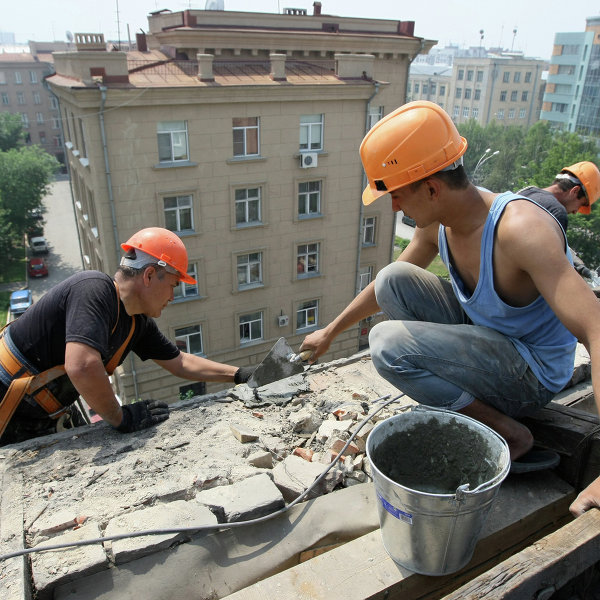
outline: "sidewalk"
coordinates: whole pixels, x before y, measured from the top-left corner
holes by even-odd
[[[19,290],[24,289],[28,286],[26,281],[18,281],[5,283],[0,284],[0,291],[10,291],[10,292]]]

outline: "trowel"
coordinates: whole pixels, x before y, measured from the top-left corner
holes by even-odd
[[[303,361],[308,359],[312,353],[311,349],[296,354],[282,336],[273,346],[269,352],[255,370],[247,382],[248,386],[254,388],[260,387],[279,380],[304,372]]]

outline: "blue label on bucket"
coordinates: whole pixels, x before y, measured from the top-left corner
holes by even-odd
[[[393,516],[400,520],[412,525],[412,514],[403,511],[397,508],[392,505],[384,498],[377,491],[377,496],[385,510]]]

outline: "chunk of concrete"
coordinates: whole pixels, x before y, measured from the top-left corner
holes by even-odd
[[[102,543],[81,546],[67,547],[59,552],[53,551],[35,553],[31,554],[32,576],[37,592],[37,598],[41,600],[52,598],[52,591],[55,587],[108,568],[108,560]],[[68,543],[92,539],[102,537],[98,523],[89,523],[78,529],[55,537],[40,546]]]
[[[213,513],[217,515],[219,522],[233,522],[252,519],[269,514],[284,506],[284,498],[269,476],[265,472],[228,486],[223,486],[200,492],[196,496],[197,502],[210,508]]]
[[[260,468],[273,469],[273,458],[270,452],[266,451],[258,451],[253,453],[249,456],[247,460],[249,464],[255,467]]]
[[[290,414],[289,419],[290,423],[292,426],[292,432],[312,433],[317,430],[323,421],[323,419],[317,410],[311,407],[306,407]]]
[[[349,431],[352,427],[353,423],[352,421],[340,421],[331,419],[323,421],[318,430],[317,437],[318,441],[324,442],[334,435],[334,432],[341,433]]]
[[[308,462],[298,456],[290,455],[283,461],[276,466],[273,471],[273,479],[275,484],[279,489],[287,502],[294,500],[308,489],[321,474],[326,467],[321,463]],[[307,499],[311,499],[332,491],[339,482],[340,484],[343,474],[337,469],[333,468],[328,473],[311,492],[307,495]]]
[[[242,425],[234,423],[230,423],[230,428],[234,436],[242,443],[246,443],[255,441],[260,437],[257,433]]]
[[[217,519],[209,509],[192,501],[179,500],[164,504],[160,504],[145,509],[123,514],[110,520],[105,531],[105,536],[155,529],[170,529],[196,527],[217,524]],[[116,565],[121,564],[172,546],[176,542],[189,539],[194,531],[152,535],[127,538],[111,542]]]

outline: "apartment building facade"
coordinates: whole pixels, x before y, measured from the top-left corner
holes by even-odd
[[[149,17],[150,34],[138,37],[138,50],[126,53],[85,50],[85,44],[78,44],[79,51],[55,54],[56,75],[47,79],[60,104],[80,237],[86,266],[112,274],[118,265],[121,243],[141,227],[162,226],[179,233],[189,252],[191,273],[199,285],[181,284],[172,303],[158,320],[159,328],[184,350],[234,365],[257,364],[281,335],[296,349],[307,334],[331,321],[392,257],[395,217],[386,201],[364,208],[360,199],[365,182],[357,147],[369,126],[404,102],[409,62],[423,46],[429,48],[436,42],[414,37],[412,23],[312,15],[277,15],[212,11],[160,12]],[[124,399],[151,396],[169,401],[181,394],[219,390],[222,385],[185,383],[132,356],[117,370],[117,389]],[[363,323],[338,337],[325,359],[339,358],[354,353],[369,324]]]
[[[407,100],[427,100],[435,103],[448,112],[448,102],[452,79],[453,70],[452,66],[446,65],[413,64],[410,69],[409,81],[407,88]]]
[[[26,135],[25,144],[38,144],[49,153],[54,155],[61,163],[65,161],[58,102],[45,86],[44,79],[53,72],[52,59],[52,51],[66,48],[66,44],[48,44],[31,42],[29,52],[0,52],[0,110],[20,115]]]
[[[584,32],[562,32],[555,35],[554,43],[541,117],[557,129],[588,135],[598,135],[600,131],[600,17],[591,17],[586,20],[586,28]]]

